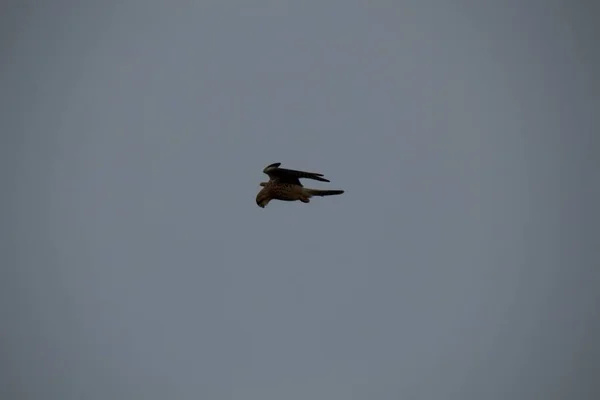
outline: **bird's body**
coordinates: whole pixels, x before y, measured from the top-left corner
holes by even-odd
[[[270,177],[270,181],[259,183],[263,187],[256,196],[256,202],[259,207],[264,208],[271,200],[292,201],[300,201],[304,203],[309,203],[311,197],[316,196],[328,196],[342,194],[344,190],[323,190],[304,188],[298,178],[307,178],[327,182],[330,180],[324,179],[322,174],[279,168],[280,163],[275,163],[266,167],[263,172]]]

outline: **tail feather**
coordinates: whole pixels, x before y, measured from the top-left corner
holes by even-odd
[[[345,190],[327,190],[309,189],[305,189],[307,193],[311,196],[329,196],[343,194]]]

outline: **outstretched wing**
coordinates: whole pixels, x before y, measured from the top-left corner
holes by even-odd
[[[282,163],[274,163],[267,166],[263,171],[263,172],[269,176],[270,180],[274,181],[302,186],[298,178],[306,178],[324,182],[331,182],[321,176],[324,174],[289,169],[279,168]]]

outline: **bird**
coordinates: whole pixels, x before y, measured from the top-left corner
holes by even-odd
[[[331,182],[324,178],[323,174],[296,170],[280,168],[281,162],[277,162],[266,166],[262,172],[269,176],[269,181],[260,183],[261,188],[256,197],[256,202],[259,207],[264,208],[271,200],[292,201],[300,201],[303,203],[309,203],[312,196],[329,196],[342,194],[345,190],[323,190],[304,188],[299,179],[304,178],[311,179],[323,182]]]

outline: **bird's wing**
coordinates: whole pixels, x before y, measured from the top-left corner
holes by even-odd
[[[324,174],[289,169],[279,168],[280,163],[275,163],[266,167],[263,172],[268,175],[270,179],[278,182],[285,183],[294,184],[302,186],[298,178],[306,178],[324,182],[331,182],[321,176]]]

